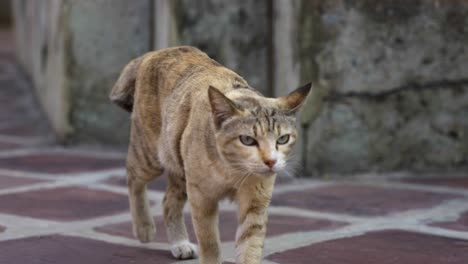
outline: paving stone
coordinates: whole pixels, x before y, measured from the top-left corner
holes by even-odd
[[[384,231],[374,232],[355,237],[339,239],[320,243],[271,255],[268,259],[279,263],[298,264],[310,263],[331,264],[340,264],[344,263],[351,264],[373,263],[386,264],[413,264],[417,263],[432,264],[442,264],[446,263],[455,264],[466,264],[468,257],[468,241],[435,236],[402,231],[394,230],[388,230]]]
[[[83,187],[63,187],[53,189],[39,190],[21,193],[8,194],[0,196],[0,212],[5,213],[38,218],[62,221],[79,220],[114,214],[128,210],[128,199],[126,196],[105,191],[88,189]]]
[[[431,226],[433,226],[445,228],[453,230],[468,232],[468,211],[464,213],[455,221],[437,222],[429,224]]]
[[[26,178],[14,177],[2,175],[0,173],[0,189],[4,189],[9,188],[16,187],[33,184],[37,183],[46,182],[45,180]]]
[[[3,91],[0,95],[0,104],[2,107],[3,112],[0,112],[0,120],[2,127],[0,128],[5,129],[14,126],[20,123],[26,123],[31,121],[27,114],[26,109],[18,102],[18,98],[24,95],[6,95]],[[13,86],[16,85],[9,80],[1,80],[1,71],[0,74],[0,86],[2,90],[6,86]],[[14,112],[14,115],[10,114]]]
[[[23,136],[32,137],[44,135],[47,131],[44,127],[39,124],[27,123],[29,124],[20,124],[12,126],[6,127],[0,129],[0,134],[2,135],[17,136]]]
[[[275,185],[286,185],[294,183],[294,182],[296,178],[284,175],[278,175],[275,182]]]
[[[459,198],[460,196],[448,194],[441,194],[428,192],[377,187],[348,185],[349,184],[338,184],[319,188],[312,188],[300,191],[295,191],[273,196],[272,205],[281,206],[289,206],[313,210],[356,215],[359,216],[369,216],[386,215],[392,213],[404,211],[412,209],[427,208],[438,204],[444,201],[455,198]]]
[[[164,192],[166,189],[167,184],[167,180],[166,177],[159,177],[154,180],[155,181],[150,182],[148,186],[150,190],[160,191]],[[116,176],[104,181],[104,183],[123,187],[127,187],[127,177],[125,176]]]
[[[9,106],[5,107],[7,113],[0,113],[0,123],[3,124],[8,124],[12,123],[17,122],[18,119],[27,119],[29,118],[25,112],[25,110],[20,108],[21,107],[7,107]],[[11,112],[16,112],[15,115],[8,114]],[[0,99],[0,106],[1,104],[3,109],[3,106]],[[1,84],[0,86],[1,88]]]
[[[11,30],[2,28],[1,30],[0,28],[0,55],[1,53],[4,57],[5,55],[3,54],[9,54],[13,53],[15,49],[13,34]]]
[[[462,178],[452,178],[448,177],[450,178],[440,178],[420,179],[408,179],[404,180],[405,182],[421,184],[426,185],[439,186],[450,187],[463,188],[468,189],[468,177]]]
[[[120,264],[129,264],[133,263],[138,264],[164,264],[176,262],[171,256],[169,251],[156,250],[126,246],[114,244],[82,238],[56,235],[52,236],[37,237],[0,242],[0,263],[23,264],[60,264],[64,263],[71,264],[101,264],[105,263]]]
[[[22,146],[20,145],[15,143],[7,142],[0,142],[0,151],[6,150],[10,150],[19,148]]]
[[[49,152],[30,154],[12,157],[0,158],[0,168],[14,170],[26,171],[44,173],[51,173],[55,174],[64,173],[73,173],[93,171],[124,167],[125,163],[123,159],[97,158],[74,154],[68,154]]]
[[[271,214],[269,217],[269,221],[267,231],[267,235],[269,237],[291,232],[295,232],[317,230],[328,230],[344,226],[346,223],[310,218],[306,218],[289,216],[275,215]],[[220,237],[222,241],[234,241],[237,225],[237,217],[235,212],[228,212],[225,211],[221,212],[219,221],[220,225]],[[117,224],[96,228],[97,231],[119,236],[124,236],[129,238],[133,238],[131,225],[130,221],[125,223]],[[161,242],[168,242],[164,221],[162,216],[155,217],[155,222],[157,229],[157,234],[154,241]],[[185,214],[185,220],[190,238],[192,241],[196,241],[189,213]]]

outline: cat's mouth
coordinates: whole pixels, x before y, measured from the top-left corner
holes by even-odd
[[[277,168],[263,168],[261,169],[260,169],[256,172],[259,174],[267,176],[270,176],[279,172],[281,170]]]
[[[244,166],[246,165],[239,167],[235,167],[235,170],[238,171],[243,171],[249,174],[257,175],[267,177],[271,176],[283,170],[283,168],[279,166],[275,166],[271,168],[266,166],[265,167],[261,166]]]

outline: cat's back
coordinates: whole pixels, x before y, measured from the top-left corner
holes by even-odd
[[[181,46],[148,53],[142,63],[143,71],[139,73],[145,75],[138,79],[143,81],[145,77],[150,77],[147,81],[152,84],[145,86],[151,90],[140,92],[145,96],[140,96],[135,104],[138,108],[144,108],[142,115],[146,116],[146,125],[152,128],[147,131],[158,135],[158,149],[159,157],[164,165],[175,170],[184,166],[180,150],[182,135],[189,130],[188,125],[191,118],[208,118],[210,113],[204,111],[209,111],[208,95],[207,91],[210,85],[216,87],[222,91],[226,92],[232,89],[248,87],[246,81],[234,72],[218,63],[201,51],[193,47]]]
[[[189,123],[196,124],[205,121],[211,116],[207,99],[209,86],[213,86],[225,93],[232,89],[247,88],[248,86],[244,79],[234,72],[224,67],[196,48],[188,46],[180,46],[147,53],[129,62],[124,68],[119,78],[109,94],[110,100],[131,113],[131,126],[130,141],[136,152],[141,153],[132,156],[139,157],[146,156],[145,160],[156,163],[162,163],[164,167],[170,167],[173,171],[180,170],[183,166],[182,156],[180,152],[183,134],[190,134]],[[155,157],[156,152],[159,159]]]

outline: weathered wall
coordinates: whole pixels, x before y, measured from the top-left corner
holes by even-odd
[[[326,80],[329,84],[320,88],[324,102],[314,123],[308,120],[307,139],[307,168],[310,173],[367,171],[373,170],[422,169],[453,168],[466,166],[468,161],[468,69],[465,65],[468,60],[468,3],[461,1],[361,1],[303,1],[300,31],[301,52],[303,62],[302,79]],[[309,109],[316,109],[316,105],[309,105]]]
[[[271,85],[270,80],[271,70],[269,61],[271,24],[270,19],[271,10],[270,1],[241,1],[219,0],[178,0],[173,2],[177,27],[179,43],[196,46],[204,51],[214,59],[239,73],[254,87],[266,94],[271,94]]]
[[[67,55],[69,59],[68,70],[68,75],[70,94],[70,121],[74,129],[71,139],[89,142],[99,142],[111,144],[127,142],[128,138],[129,114],[119,109],[109,101],[108,94],[123,68],[130,60],[143,54],[151,49],[151,40],[150,15],[150,0],[129,1],[125,0],[106,0],[92,1],[70,0],[68,4],[68,29],[69,37],[67,45]]]
[[[10,27],[12,23],[12,11],[11,4],[11,0],[0,0],[0,27]]]
[[[219,0],[144,0],[140,1],[112,0],[83,1],[75,0],[24,1],[13,1],[20,60],[32,77],[43,105],[58,135],[66,142],[95,142],[125,145],[128,139],[129,115],[109,102],[106,96],[124,65],[131,59],[151,49],[181,44],[196,45],[218,61],[243,75],[251,84],[267,95],[283,95],[311,79],[315,84],[313,95],[302,113],[300,151],[307,174],[320,176],[325,173],[382,170],[460,168],[468,164],[468,68],[464,66],[468,58],[468,2],[459,0],[449,1],[424,0],[406,1],[341,0],[241,1]]]
[[[32,79],[37,94],[50,123],[61,140],[70,132],[71,128],[68,117],[69,109],[69,101],[66,74],[66,63],[67,59],[65,46],[65,42],[67,31],[66,10],[62,0],[41,1],[33,1],[19,0],[13,2],[17,54],[21,63]]]
[[[53,0],[49,1],[14,1],[16,33],[19,59],[32,77],[43,107],[60,140],[64,142],[80,141],[90,143],[98,142],[113,144],[125,144],[128,139],[129,115],[111,104],[108,99],[108,93],[123,67],[132,59],[150,50],[151,43],[150,14],[150,1],[103,0],[95,1],[63,0]]]
[[[11,25],[12,19],[11,4],[11,0],[0,0],[0,27],[7,27]]]
[[[129,115],[116,107],[109,102],[107,95],[125,64],[148,51],[166,46],[183,44],[194,45],[205,51],[222,63],[244,75],[253,86],[257,87],[267,94],[271,89],[268,64],[268,1],[246,1],[239,3],[225,0],[207,1],[187,1],[145,0],[133,2],[124,0],[106,0],[90,1],[68,0],[52,0],[50,1],[15,1],[15,25],[19,45],[18,54],[25,67],[32,76],[43,106],[59,138],[65,142],[95,142],[125,145],[128,139]],[[156,33],[170,35],[163,37],[154,35]],[[172,12],[166,16],[160,16],[165,12]]]

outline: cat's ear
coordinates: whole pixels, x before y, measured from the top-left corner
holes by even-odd
[[[238,109],[233,101],[228,98],[221,92],[217,89],[212,86],[209,86],[208,93],[209,100],[214,119],[215,124],[216,128],[220,128],[223,122],[229,118],[237,114],[238,113]]]
[[[300,108],[304,102],[310,92],[312,87],[312,83],[308,83],[308,84],[302,86],[298,88],[286,96],[285,96],[278,98],[279,102],[279,105],[281,109],[286,111],[289,114],[295,114]]]

